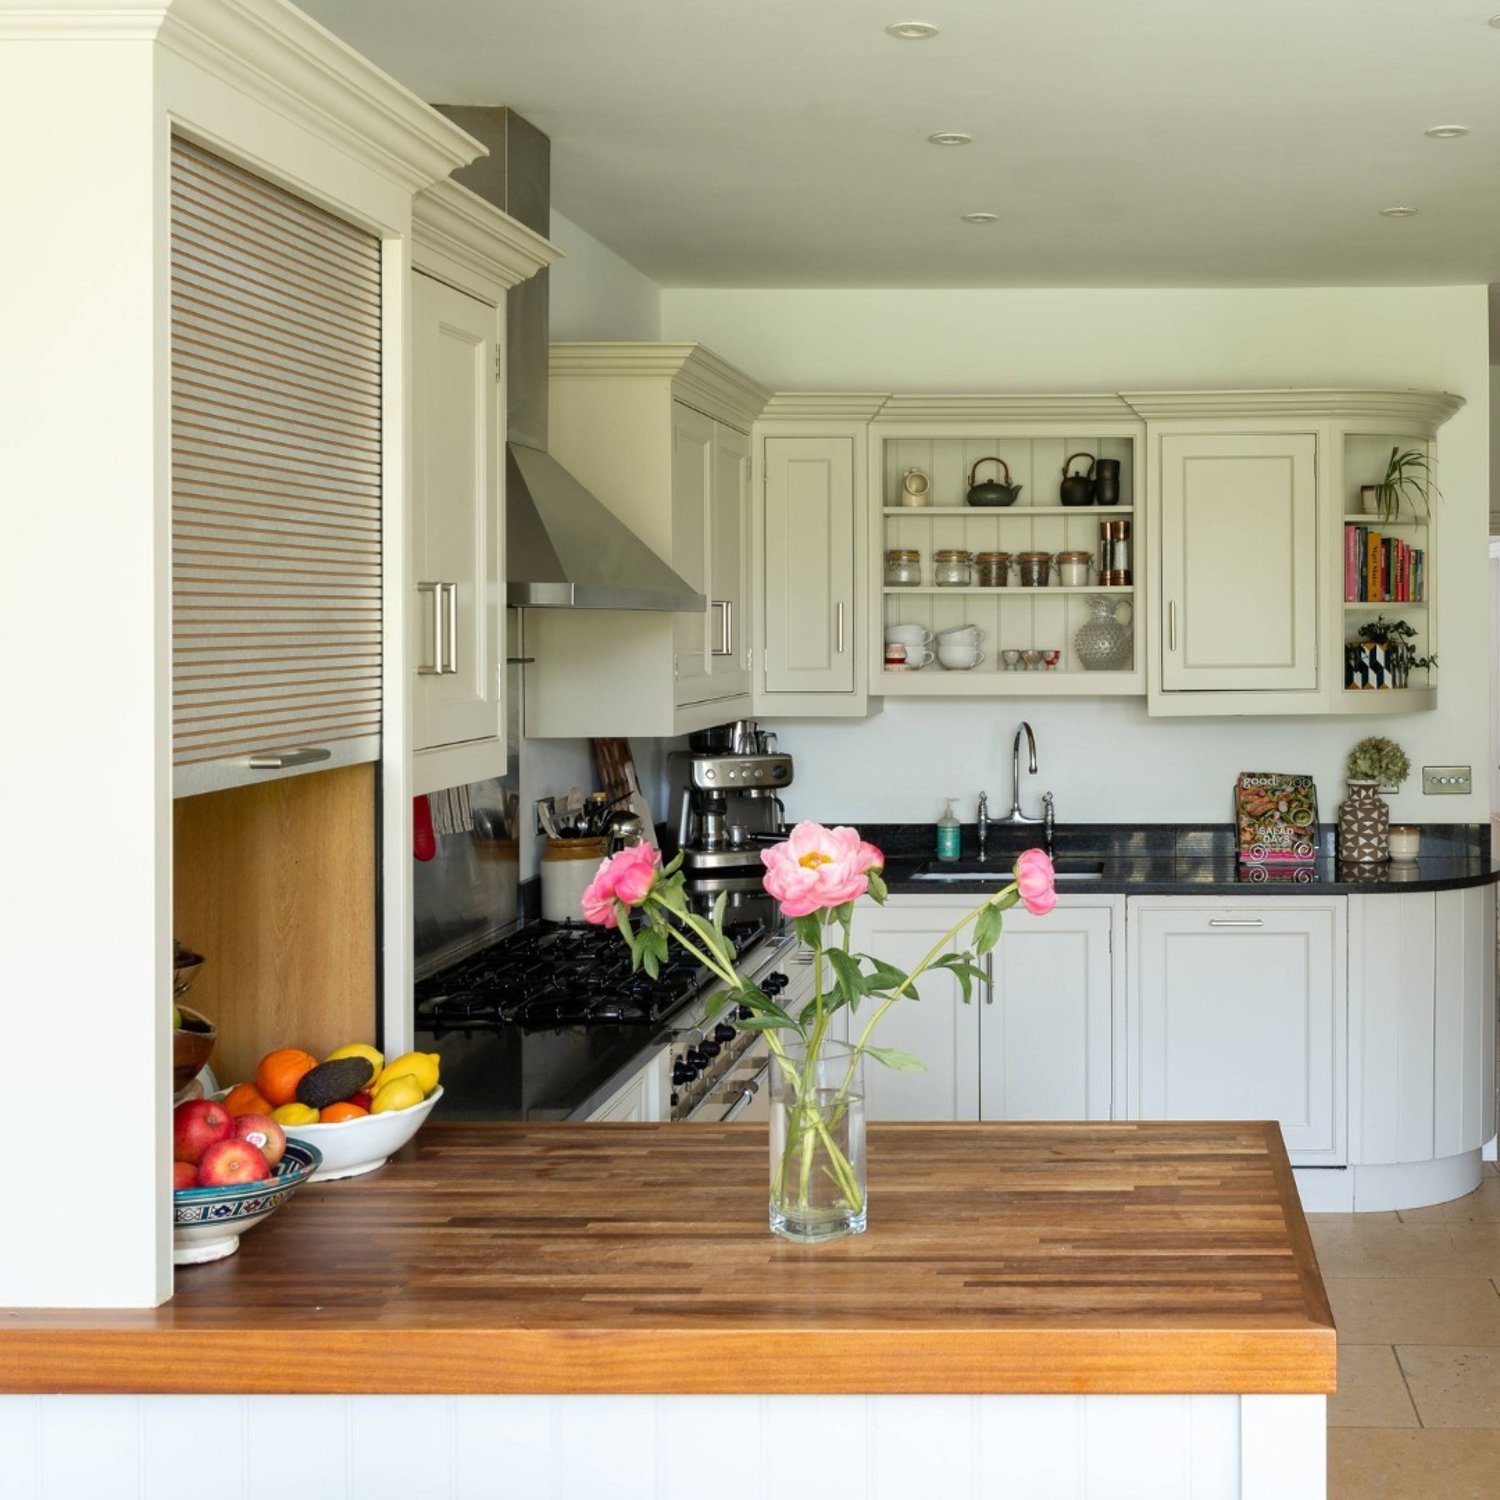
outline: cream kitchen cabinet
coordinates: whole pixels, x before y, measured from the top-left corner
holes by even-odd
[[[1319,604],[1317,434],[1293,431],[1269,433],[1163,433],[1158,439],[1160,582],[1160,682],[1163,693],[1256,691],[1315,691],[1319,685]]]
[[[1062,904],[1045,917],[1034,917],[1019,907],[1006,914],[1003,938],[986,960],[992,984],[980,996],[980,1118],[986,1120],[1108,1120],[1112,1116],[1114,959],[1112,931],[1123,918],[1123,898],[1101,898],[1097,904]]]
[[[756,713],[813,717],[855,717],[867,712],[866,540],[869,526],[866,476],[869,421],[880,403],[870,396],[774,396],[756,430],[758,480],[753,534],[756,595],[753,688]]]
[[[1221,902],[1142,897],[1128,901],[1128,1117],[1148,1119],[1271,1119],[1279,1121],[1291,1160],[1298,1165],[1343,1165],[1347,1159],[1345,1121],[1346,1013],[1346,901],[1283,896],[1258,907],[1243,897]]]
[[[750,714],[752,633],[750,450],[748,433],[770,393],[698,344],[564,343],[551,346],[549,451],[705,599],[701,611],[542,609],[527,611],[527,731],[532,737],[674,735]]]
[[[1123,917],[1123,898],[1064,898],[1049,916],[1038,919],[1019,909],[1007,913],[1000,945],[980,963],[993,975],[990,986],[976,985],[972,1003],[964,1005],[957,980],[940,970],[919,979],[920,1001],[900,1001],[882,1019],[874,1042],[915,1054],[926,1065],[923,1072],[894,1072],[872,1062],[866,1065],[867,1110],[871,1119],[938,1120],[1110,1119],[1113,1095],[1114,928]],[[867,903],[856,910],[852,946],[910,970],[979,899],[897,895],[882,908]],[[864,1023],[857,1013],[848,1023],[855,1032]],[[969,942],[972,929],[965,929],[958,942]]]
[[[418,794],[505,773],[506,745],[503,647],[505,594],[503,482],[505,430],[503,367],[506,292],[556,257],[548,242],[468,190],[446,181],[417,196],[413,209],[412,343],[413,353],[411,540],[411,594],[407,613],[412,705],[412,790]]]

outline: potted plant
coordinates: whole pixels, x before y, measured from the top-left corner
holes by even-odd
[[[1419,654],[1413,644],[1419,632],[1405,620],[1388,621],[1381,615],[1374,621],[1365,623],[1357,629],[1358,640],[1346,646],[1346,688],[1406,688],[1412,669],[1429,670],[1437,666],[1437,654]]]
[[[1346,762],[1347,799],[1340,805],[1338,821],[1338,852],[1340,861],[1360,865],[1383,864],[1390,859],[1389,828],[1389,807],[1378,794],[1382,788],[1397,790],[1410,772],[1410,760],[1398,744],[1385,737],[1367,737],[1352,748]]]
[[[724,894],[707,919],[690,909],[677,857],[665,866],[649,844],[624,849],[603,863],[581,902],[585,920],[617,929],[630,949],[632,966],[654,978],[674,942],[726,986],[709,1006],[709,1021],[729,1007],[746,1016],[729,1024],[765,1035],[771,1055],[770,1228],[785,1238],[809,1244],[864,1231],[867,1222],[862,1069],[866,1060],[899,1070],[921,1070],[921,1061],[906,1053],[873,1045],[872,1032],[893,1004],[918,1001],[917,980],[928,970],[941,969],[957,978],[965,1003],[986,977],[977,960],[993,948],[1001,935],[1004,911],[1021,902],[1036,916],[1050,912],[1057,903],[1052,862],[1040,848],[1024,851],[1014,866],[1014,879],[966,913],[908,973],[877,956],[849,951],[853,906],[864,896],[884,902],[883,854],[851,828],[802,823],[782,843],[763,851],[764,884],[813,956],[814,996],[792,1013],[736,972],[734,942],[723,933]],[[848,1010],[850,1045],[835,1040],[833,1021],[840,1010]],[[951,946],[972,926],[968,947]]]
[[[1363,508],[1367,514],[1377,515],[1383,522],[1391,522],[1398,515],[1403,497],[1408,498],[1413,516],[1421,515],[1428,493],[1440,493],[1432,483],[1428,456],[1424,450],[1414,448],[1402,450],[1395,444],[1391,450],[1384,477],[1378,484],[1361,486],[1360,491]]]

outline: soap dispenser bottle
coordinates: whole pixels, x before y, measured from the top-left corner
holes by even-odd
[[[961,842],[961,825],[953,810],[953,798],[946,798],[943,814],[938,821],[936,827],[936,854],[940,861],[956,861],[960,858]]]

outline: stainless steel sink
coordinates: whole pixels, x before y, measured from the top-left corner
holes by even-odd
[[[988,865],[982,867],[970,864],[957,867],[925,868],[911,877],[913,883],[957,884],[1008,884],[1013,877],[1011,869],[1007,866],[999,867]],[[1102,861],[1066,860],[1054,863],[1055,879],[1059,884],[1102,880],[1104,871]]]

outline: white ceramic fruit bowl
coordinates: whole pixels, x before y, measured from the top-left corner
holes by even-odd
[[[312,1144],[321,1152],[322,1162],[312,1175],[312,1181],[329,1181],[361,1175],[375,1170],[413,1137],[444,1092],[440,1086],[424,1100],[403,1110],[385,1112],[334,1123],[299,1125],[295,1127],[298,1138]]]
[[[182,1189],[174,1192],[174,1265],[194,1264],[224,1258],[237,1252],[240,1235],[268,1217],[301,1185],[312,1179],[323,1159],[320,1149],[299,1139],[287,1139],[284,1153],[269,1179],[252,1183]]]

